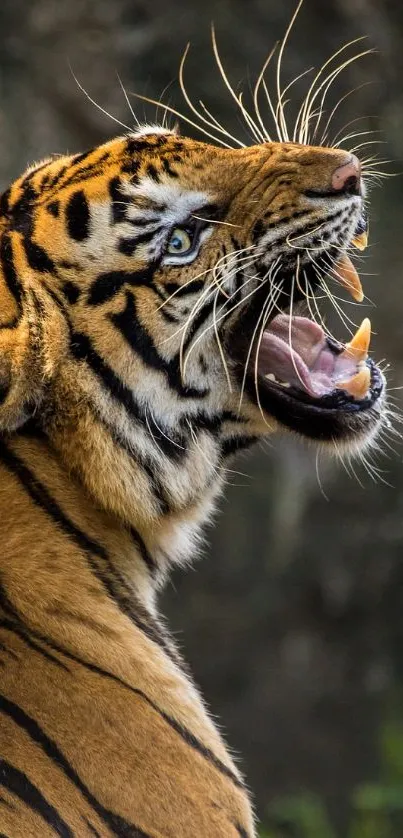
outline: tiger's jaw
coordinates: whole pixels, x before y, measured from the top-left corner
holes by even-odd
[[[362,251],[367,243],[367,224],[358,188],[356,195],[345,196],[338,207],[329,206],[329,219],[320,224],[325,234],[320,242],[314,232],[289,231],[288,236],[301,243],[297,258],[290,248],[274,261],[265,243],[269,237],[264,231],[259,247],[262,288],[244,313],[229,343],[229,351],[237,361],[236,372],[240,386],[259,410],[266,431],[274,425],[288,429],[316,442],[341,444],[354,451],[370,443],[382,423],[385,405],[385,380],[381,371],[368,355],[371,331],[370,321],[365,318],[355,335],[346,342],[338,341],[326,334],[324,327],[317,322],[320,316],[317,300],[313,298],[338,282],[353,298],[356,303],[363,302],[363,291],[359,277],[347,253],[347,247],[353,244]],[[264,286],[267,279],[272,283],[269,298]]]
[[[310,319],[299,315],[277,314],[263,332],[259,348],[251,355],[244,383],[245,390],[261,412],[270,428],[275,423],[314,441],[326,443],[345,443],[353,450],[369,442],[377,431],[382,420],[384,401],[385,380],[379,368],[368,356],[366,346],[369,340],[370,324],[366,319],[348,344],[339,343],[326,336],[322,327]],[[244,378],[239,363],[238,376]]]

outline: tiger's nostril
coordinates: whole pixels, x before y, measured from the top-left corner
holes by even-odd
[[[359,195],[361,192],[361,165],[358,159],[354,154],[349,161],[336,169],[333,173],[332,178],[332,187],[334,190],[348,194],[355,194]]]

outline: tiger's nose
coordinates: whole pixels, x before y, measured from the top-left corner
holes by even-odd
[[[355,155],[351,155],[350,161],[340,166],[333,172],[332,179],[332,188],[338,192],[353,195],[357,195],[361,194],[361,163]]]

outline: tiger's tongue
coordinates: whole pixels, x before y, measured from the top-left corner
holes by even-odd
[[[370,330],[369,320],[364,322],[353,339],[340,354],[336,354],[329,346],[322,328],[316,323],[305,317],[290,317],[282,313],[274,318],[263,335],[258,357],[258,373],[269,379],[304,390],[313,397],[320,397],[333,392],[336,388],[343,389],[357,398],[363,398],[369,386],[369,371],[365,364],[369,342]]]

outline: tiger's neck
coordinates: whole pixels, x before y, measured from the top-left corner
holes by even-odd
[[[67,446],[66,429],[58,428],[63,440],[63,457],[42,431],[31,422],[25,429],[0,439],[0,526],[3,562],[6,572],[29,577],[20,586],[33,594],[32,580],[40,578],[53,589],[58,587],[57,574],[53,577],[53,569],[64,572],[71,552],[85,558],[85,567],[102,585],[106,594],[115,600],[120,611],[129,613],[135,607],[154,616],[156,592],[161,586],[172,563],[189,557],[196,534],[210,511],[216,485],[207,493],[180,508],[167,508],[169,502],[161,503],[160,514],[151,515],[147,495],[154,491],[154,486],[139,481],[138,493],[132,500],[132,509],[119,515],[109,501],[111,490],[109,483],[114,473],[119,476],[114,500],[120,514],[124,505],[119,494],[119,484],[126,465],[118,456],[111,463],[108,445],[104,451],[99,439],[98,462],[94,460],[98,451],[82,446],[83,438],[75,448],[74,435]],[[81,577],[77,586],[77,603],[80,598]],[[135,460],[132,464],[133,471],[139,468]],[[148,471],[148,482],[153,483]],[[185,497],[186,486],[181,487]],[[60,444],[60,436],[54,434]]]
[[[120,389],[107,389],[108,380],[104,381],[101,390],[87,359],[81,367],[74,366],[76,387],[73,393],[71,385],[72,376],[60,374],[55,385],[55,392],[49,400],[50,410],[41,417],[47,438],[66,468],[73,472],[92,501],[94,511],[103,510],[116,525],[136,532],[141,544],[140,553],[149,556],[149,565],[154,564],[154,585],[160,585],[172,565],[188,561],[194,552],[201,527],[210,516],[223,483],[227,458],[231,452],[254,442],[250,429],[245,433],[246,422],[229,410],[215,411],[213,405],[174,417],[170,424],[165,416],[158,417],[144,408],[144,416],[131,416]]]
[[[201,527],[211,513],[222,484],[224,453],[254,441],[252,436],[245,437],[235,415],[229,412],[211,419],[205,412],[194,417],[188,434],[164,433],[158,424],[144,426],[139,422],[128,422],[118,398],[100,404],[99,387],[91,387],[87,364],[74,367],[74,392],[71,371],[58,376],[53,392],[48,390],[46,403],[39,412],[41,428],[33,421],[1,442],[0,518],[2,543],[5,547],[2,572],[33,612],[43,607],[56,616],[66,610],[67,597],[70,612],[91,621],[96,613],[108,626],[124,615],[143,621],[149,632],[164,638],[163,642],[170,653],[171,647],[157,619],[156,594],[172,564],[190,560]]]

